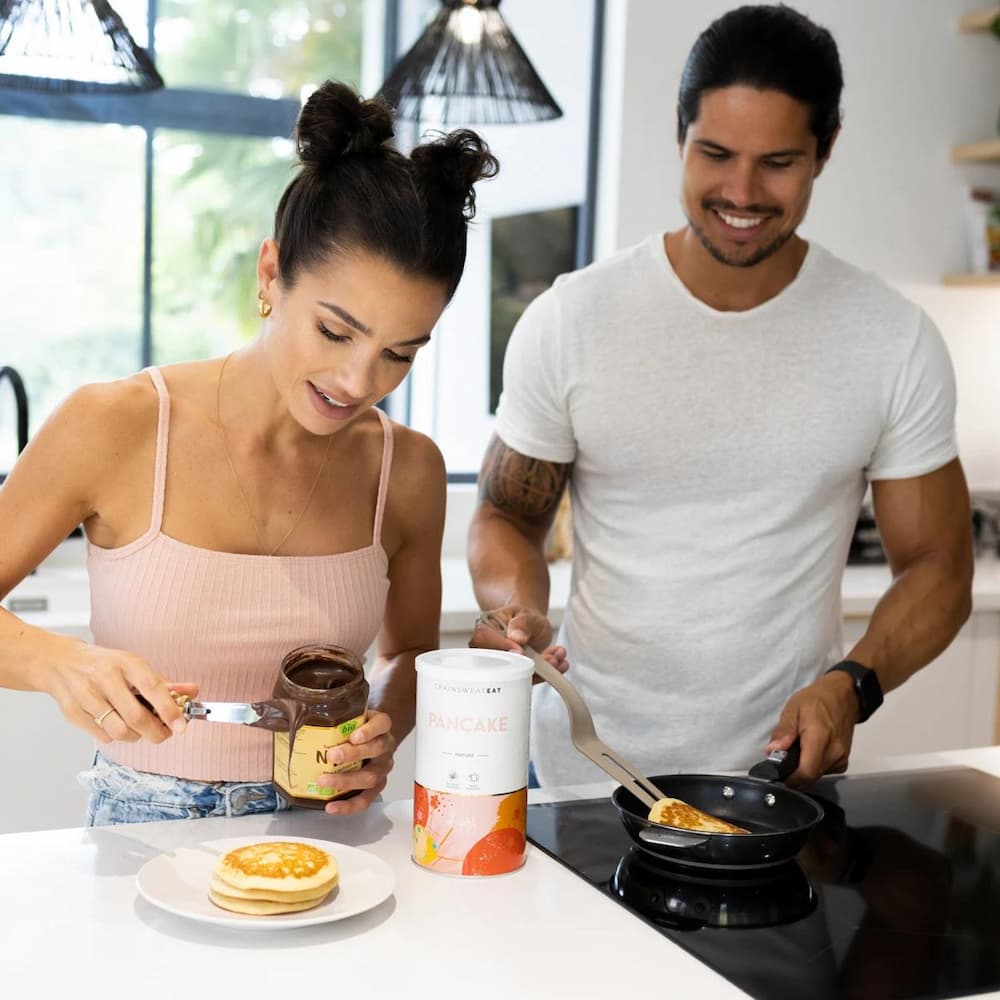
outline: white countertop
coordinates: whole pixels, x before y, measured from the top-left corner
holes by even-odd
[[[63,564],[45,565],[39,572],[28,577],[0,603],[14,611],[29,624],[58,631],[67,631],[85,637],[89,635],[89,589],[80,545],[80,557]],[[474,621],[479,612],[465,558],[444,558],[442,562],[443,591],[441,625],[442,633],[471,633]],[[845,616],[868,616],[891,582],[888,566],[846,566],[842,586],[843,612]],[[973,611],[1000,611],[1000,560],[993,555],[977,559],[973,590]],[[559,626],[569,592],[571,565],[568,560],[550,564],[551,584],[550,616],[555,626]],[[46,600],[46,611],[25,610],[18,602]]]
[[[381,804],[362,816],[339,820],[310,810],[254,817],[156,823],[95,829],[73,829],[0,836],[3,870],[0,963],[4,995],[21,1000],[64,995],[79,1000],[224,996],[250,1000],[289,996],[432,997],[436,1000],[510,1000],[515,997],[598,998],[657,995],[703,1000],[742,997],[743,993],[637,918],[532,846],[520,872],[486,879],[449,878],[424,871],[410,861],[410,802]],[[292,930],[245,933],[199,923],[159,910],[136,894],[135,875],[145,862],[161,852],[227,837],[253,838],[264,834],[311,836],[360,847],[385,860],[396,874],[395,894],[374,909],[346,920]],[[886,759],[864,769],[878,771],[968,765],[1000,777],[1000,747]],[[602,784],[547,794],[533,793],[534,799],[587,797],[605,792],[611,786]]]

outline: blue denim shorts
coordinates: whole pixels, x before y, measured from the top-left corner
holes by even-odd
[[[532,789],[541,787],[535,769],[533,762],[529,760],[528,765],[528,781],[527,788]]]
[[[158,774],[137,771],[107,760],[98,750],[90,769],[81,773],[77,780],[90,792],[87,809],[86,827],[218,816],[237,816],[288,810],[291,806],[278,796],[273,783],[231,782],[199,782]]]

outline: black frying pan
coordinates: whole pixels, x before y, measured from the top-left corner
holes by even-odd
[[[749,830],[748,834],[703,833],[654,823],[648,819],[649,809],[624,787],[619,786],[612,795],[612,801],[633,841],[645,851],[683,864],[714,868],[770,867],[789,861],[802,848],[812,829],[824,817],[823,808],[813,799],[780,783],[798,767],[799,748],[797,741],[784,757],[776,754],[751,768],[749,777],[728,777],[716,775],[682,774],[653,776],[649,779],[664,795],[680,799],[703,811]]]
[[[699,809],[752,831],[748,834],[707,834],[663,825],[648,820],[649,808],[622,783],[611,798],[634,842],[644,850],[685,864],[719,868],[769,867],[792,859],[823,815],[823,809],[810,798],[781,784],[798,767],[800,748],[798,739],[787,752],[779,751],[752,767],[748,779],[708,775],[664,775],[646,778],[597,736],[591,714],[581,696],[563,674],[533,651],[525,649],[534,661],[534,671],[556,689],[566,704],[569,714],[571,741],[580,752],[620,782],[630,782],[653,803],[655,789],[663,796],[676,797]]]

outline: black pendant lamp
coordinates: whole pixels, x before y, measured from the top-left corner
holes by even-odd
[[[137,45],[120,17],[106,0],[0,0],[0,87],[60,93],[75,92],[141,92],[164,87],[164,82],[146,51]]]
[[[400,59],[381,88],[381,96],[396,108],[398,117],[411,120],[432,120],[445,124],[521,124],[559,118],[562,113],[498,11],[500,0],[443,0],[440,10],[411,49]]]

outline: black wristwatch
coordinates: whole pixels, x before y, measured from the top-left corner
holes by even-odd
[[[857,723],[863,723],[879,708],[883,701],[883,694],[875,671],[855,661],[843,660],[830,667],[826,672],[841,671],[848,673],[852,678],[858,705]]]

